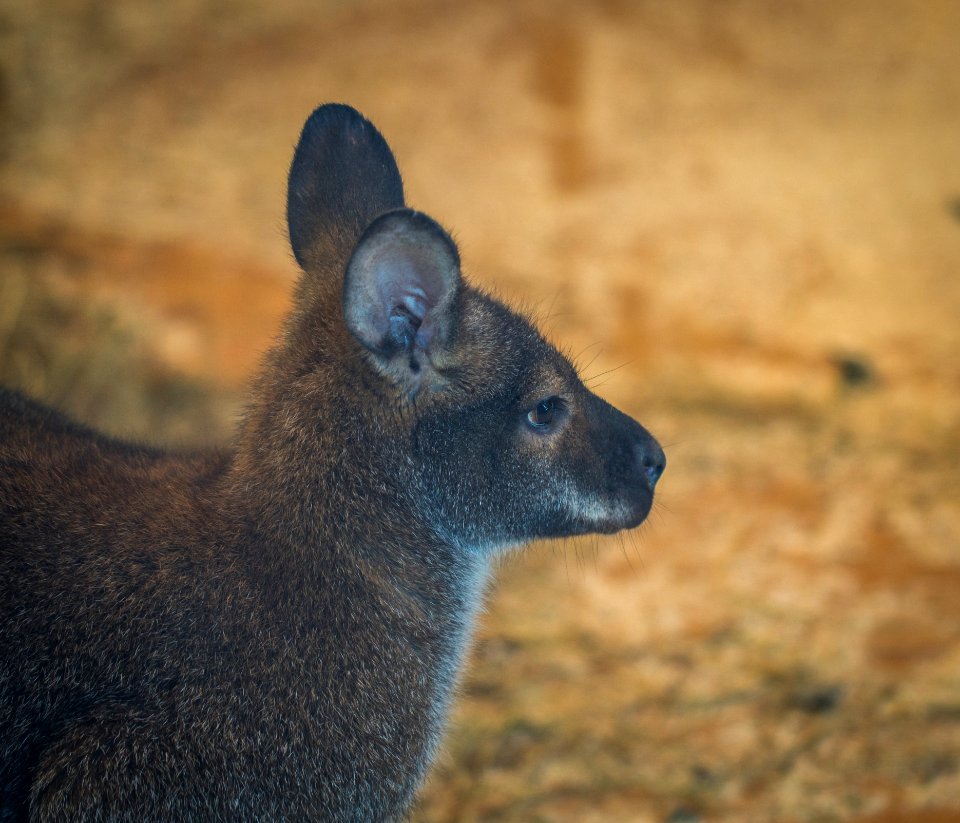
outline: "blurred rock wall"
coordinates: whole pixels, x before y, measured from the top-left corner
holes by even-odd
[[[296,272],[287,249],[283,211],[285,174],[302,120],[319,101],[341,100],[359,107],[378,124],[397,152],[411,202],[453,228],[472,279],[530,307],[553,337],[576,356],[590,384],[645,422],[667,446],[670,463],[657,513],[637,535],[531,551],[507,571],[487,615],[447,749],[417,813],[422,820],[855,820],[960,820],[960,322],[960,5],[948,0],[861,2],[694,0],[687,2],[327,2],[4,2],[0,17],[0,376],[108,429],[170,443],[228,438],[245,382],[278,327]]]

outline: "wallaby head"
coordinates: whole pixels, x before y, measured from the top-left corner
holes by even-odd
[[[401,179],[391,152],[375,128],[349,107],[324,106],[305,125],[289,176],[288,218],[293,251],[304,272],[281,360],[301,377],[301,392],[324,395],[341,409],[345,431],[354,430],[365,459],[356,463],[403,494],[409,516],[465,551],[484,554],[536,538],[612,532],[638,525],[647,516],[665,460],[661,448],[645,429],[586,389],[569,360],[543,338],[530,321],[470,284],[463,278],[457,247],[447,232],[429,216],[405,207]]]
[[[406,207],[397,163],[377,129],[351,108],[330,104],[315,111],[304,128],[290,171],[288,209],[290,244],[302,271],[289,320],[255,382],[236,444],[223,452],[180,455],[112,441],[14,393],[0,390],[0,820],[205,819],[373,821],[401,819],[433,755],[492,555],[527,540],[630,529],[648,516],[665,455],[646,429],[587,390],[570,363],[524,318],[464,280],[456,243],[434,219]]]

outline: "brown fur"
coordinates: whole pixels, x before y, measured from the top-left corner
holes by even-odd
[[[265,361],[234,446],[223,453],[171,454],[108,439],[10,391],[0,395],[0,820],[284,819],[393,820],[403,817],[435,751],[492,555],[528,539],[631,528],[647,516],[663,453],[643,428],[584,389],[572,367],[526,320],[462,281],[456,246],[434,220],[406,208],[394,158],[379,133],[353,109],[332,105],[319,108],[307,122],[291,168],[288,210],[292,248],[304,271],[284,334]]]

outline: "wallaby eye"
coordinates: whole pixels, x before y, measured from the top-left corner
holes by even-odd
[[[553,422],[557,403],[556,398],[548,398],[541,401],[532,409],[527,414],[527,420],[530,425],[535,428],[545,428]]]

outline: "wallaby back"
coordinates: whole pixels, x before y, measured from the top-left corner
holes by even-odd
[[[405,207],[401,179],[391,152],[377,130],[349,106],[327,105],[313,113],[304,127],[289,175],[288,218],[293,252],[303,272],[283,335],[264,361],[234,445],[225,452],[170,454],[105,438],[11,391],[0,396],[0,820],[112,819],[397,820],[405,814],[435,752],[492,556],[529,539],[628,529],[647,517],[664,454],[644,428],[585,389],[572,366],[529,322],[463,280],[457,248],[447,232],[428,216]]]

